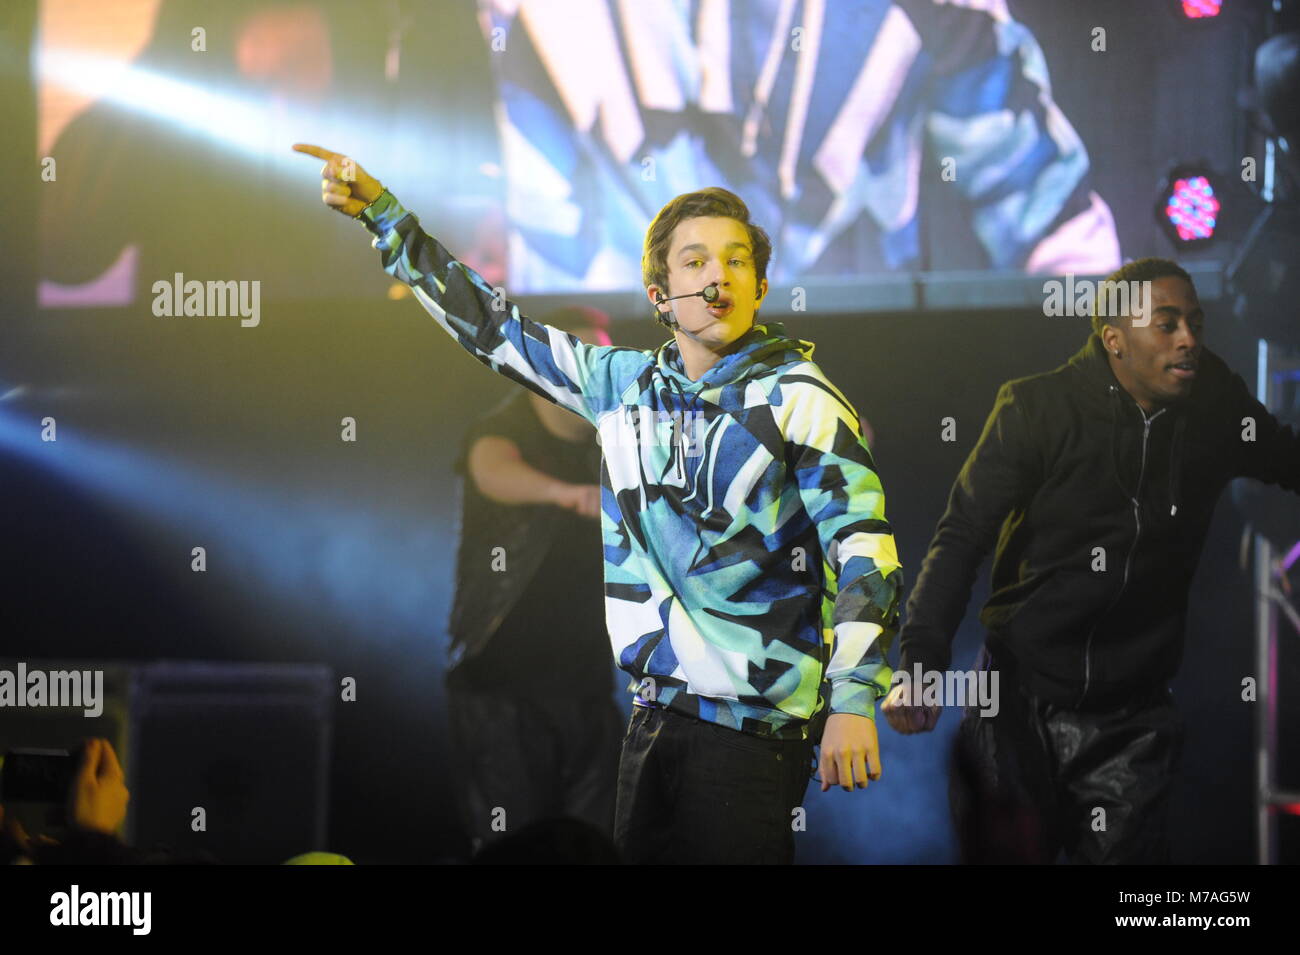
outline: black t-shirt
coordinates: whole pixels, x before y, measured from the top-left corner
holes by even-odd
[[[547,509],[556,525],[548,551],[535,574],[483,650],[461,662],[452,673],[452,683],[474,689],[538,696],[561,684],[572,697],[605,696],[611,692],[611,651],[604,618],[603,549],[599,521],[553,505],[503,505],[484,496],[468,473],[467,456],[476,440],[489,434],[513,441],[527,465],[572,484],[600,484],[600,451],[594,428],[578,442],[565,441],[547,430],[534,411],[527,391],[520,391],[477,422],[467,431],[456,466],[462,477],[462,518],[463,552],[488,553],[492,542],[483,540],[490,510],[515,512],[525,521],[535,509]],[[513,572],[508,558],[505,573]]]

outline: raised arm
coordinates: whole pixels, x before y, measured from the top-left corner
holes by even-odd
[[[363,223],[374,236],[373,246],[381,252],[384,271],[412,287],[419,302],[462,347],[489,368],[595,423],[600,413],[617,402],[611,378],[611,357],[627,349],[587,344],[575,336],[524,317],[513,303],[421,229],[419,222],[381,183],[348,157],[312,145],[296,144],[294,150],[326,160],[322,172],[322,198],[325,204]]]

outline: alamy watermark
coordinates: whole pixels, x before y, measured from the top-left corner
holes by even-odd
[[[1043,286],[1043,314],[1048,317],[1076,317],[1091,318],[1094,312],[1105,319],[1116,319],[1133,315],[1133,327],[1144,327],[1150,323],[1151,281],[1115,281],[1080,279],[1068,273],[1063,281],[1056,279],[1046,281]]]
[[[241,327],[256,327],[260,322],[260,280],[201,281],[185,279],[183,273],[174,273],[173,281],[160,280],[152,284],[151,289],[155,296],[152,307],[153,315],[160,317],[173,317],[188,316],[211,317],[241,316]]]
[[[623,409],[622,422],[614,427],[605,427],[597,434],[602,447],[680,447],[688,458],[703,454],[710,420],[702,412],[656,410],[631,406]]]
[[[54,670],[28,669],[25,663],[19,662],[16,670],[0,669],[0,707],[79,707],[84,709],[84,715],[89,718],[99,717],[103,711],[103,670]]]
[[[49,919],[52,926],[118,926],[131,927],[133,935],[148,935],[151,930],[151,907],[152,895],[150,891],[83,891],[78,884],[72,884],[67,892],[55,892],[50,896],[51,908]]]
[[[999,684],[999,670],[946,671],[924,670],[919,662],[914,664],[911,674],[905,670],[894,671],[892,687],[905,686],[911,706],[942,707],[954,706],[978,709],[980,716],[995,717],[1000,709]]]

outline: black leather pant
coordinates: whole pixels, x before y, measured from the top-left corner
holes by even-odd
[[[475,850],[535,822],[563,817],[582,820],[611,835],[622,719],[612,697],[528,699],[505,693],[489,693],[448,685],[448,702],[457,795],[463,823]]]
[[[1161,864],[1169,862],[1167,817],[1171,787],[1181,759],[1184,725],[1167,688],[1103,712],[1077,712],[1035,698],[1017,689],[1003,670],[999,713],[989,718],[968,709],[960,727],[950,783],[950,799],[964,861],[974,863],[1051,863],[1063,851],[1070,862],[1101,864]]]

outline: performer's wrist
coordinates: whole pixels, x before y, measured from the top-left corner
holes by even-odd
[[[387,190],[385,186],[380,182],[379,190],[374,197],[361,208],[352,218],[356,219],[360,219],[364,213],[372,207],[383,195]]]
[[[364,207],[353,219],[359,221],[376,237],[383,240],[397,227],[398,223],[410,213],[401,206],[392,192],[385,187],[378,196]]]

